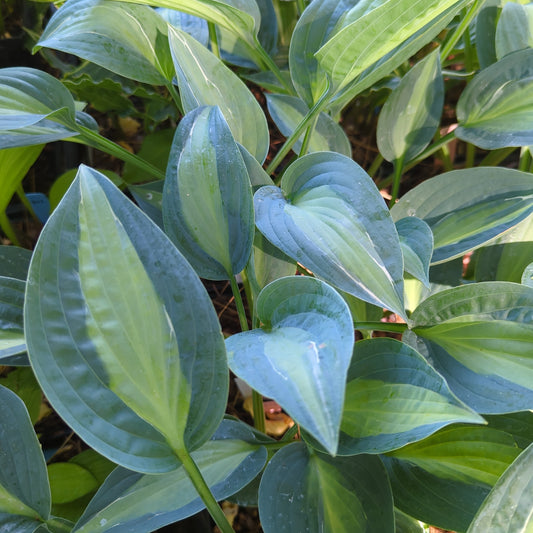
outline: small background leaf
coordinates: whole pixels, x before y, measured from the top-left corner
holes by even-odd
[[[404,270],[423,283],[429,287],[429,274],[430,262],[433,252],[433,233],[427,223],[417,217],[411,216],[396,221],[396,227],[399,237],[404,260]]]

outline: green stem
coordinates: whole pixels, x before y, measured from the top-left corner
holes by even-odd
[[[443,64],[470,24],[481,8],[485,0],[476,0],[466,14],[461,20],[460,24],[458,25],[442,50],[440,58]]]
[[[299,15],[301,16],[306,7],[306,5],[305,0],[296,0],[298,12]]]
[[[288,429],[280,440],[283,442],[289,442],[293,440],[294,436],[298,433],[299,429],[298,423],[297,425],[296,422],[293,426]]]
[[[7,216],[5,212],[0,212],[0,228],[9,240],[16,246],[22,246],[16,235]]]
[[[34,219],[39,222],[39,219],[35,212],[31,203],[28,199],[24,191],[22,184],[21,184],[16,188],[16,193],[19,198],[21,202],[26,208]]]
[[[151,179],[164,179],[165,175],[161,170],[138,156],[131,153],[119,145],[109,140],[92,130],[80,125],[76,126],[81,135],[77,138],[72,138],[73,141],[82,143],[98,149],[133,165],[147,173],[147,182]]]
[[[518,170],[525,172],[528,172],[529,169],[531,164],[531,157],[528,146],[522,146],[520,152],[520,156]]]
[[[394,161],[394,169],[393,186],[391,194],[391,198],[389,202],[390,209],[395,203],[397,198],[398,198],[401,180],[402,175],[404,166],[404,155],[398,159],[399,160]]]
[[[320,113],[323,109],[328,101],[329,83],[326,89],[319,99],[309,111],[298,125],[268,166],[266,170],[267,174],[272,174],[297,141],[303,132]]]
[[[51,517],[46,521],[46,525],[50,531],[54,533],[58,533],[63,532],[68,533],[72,531],[74,524],[71,522],[64,519],[55,517]]]
[[[219,59],[221,59],[220,49],[218,39],[218,37],[216,33],[216,28],[214,23],[212,22],[208,22],[208,26],[209,36],[211,47],[213,54]]]
[[[275,62],[272,58],[264,49],[260,43],[256,40],[256,47],[254,50],[255,55],[260,59],[266,69],[271,71],[281,84],[288,93],[290,95],[297,96],[293,86],[287,82],[286,78],[282,75],[281,71]]]
[[[265,415],[264,416],[263,396],[253,389],[252,394],[252,401],[253,411],[254,427],[264,433],[266,428]],[[245,310],[240,291],[236,280],[234,276],[230,276],[230,283],[237,309],[240,325],[242,331],[248,331],[249,329]]]
[[[466,153],[465,168],[471,168],[474,166],[475,160],[475,147],[472,143],[467,143],[466,146]]]
[[[378,153],[367,172],[369,176],[373,178],[379,168],[383,162],[385,158],[380,154],[382,153]]]
[[[497,166],[509,156],[518,148],[514,147],[507,147],[509,148],[504,148],[492,151],[480,162],[479,166]]]
[[[176,106],[181,115],[185,114],[181,98],[173,83],[169,82],[167,85],[167,88],[170,94],[171,95]]]
[[[222,533],[234,533],[233,529],[229,523],[221,508],[215,499],[201,472],[191,456],[186,450],[178,454],[182,464],[190,479],[205,505],[209,513]]]
[[[465,31],[463,36],[465,55],[465,68],[466,72],[472,73],[474,70],[474,49],[472,45],[469,28],[468,26]]]
[[[442,156],[443,164],[445,171],[449,171],[453,170],[453,164],[448,146],[446,144],[441,147],[441,152]]]
[[[355,322],[354,329],[363,331],[365,330],[391,332],[397,333],[401,333],[405,332],[408,328],[407,324],[403,323],[374,322]]]
[[[307,152],[308,150],[311,137],[316,124],[317,120],[318,117],[314,117],[316,118],[311,122],[307,128],[302,144],[299,155],[299,157],[303,157]]]

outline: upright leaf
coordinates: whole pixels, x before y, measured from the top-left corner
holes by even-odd
[[[35,48],[37,50],[43,47],[51,48],[75,55],[83,59],[88,60],[122,76],[146,83],[158,85],[163,85],[172,80],[173,72],[167,41],[167,24],[155,11],[147,6],[138,6],[123,2],[112,2],[105,0],[68,0],[53,16],[48,23]]]
[[[530,445],[509,467],[498,481],[479,510],[466,533],[482,533],[490,531],[498,531],[504,533],[525,533],[531,530],[533,523],[533,517],[531,511],[531,503],[533,499],[533,445]]]
[[[443,291],[429,297],[418,306],[411,316],[413,332],[403,337],[406,341],[431,360],[436,369],[443,375],[453,392],[468,405],[480,413],[501,413],[517,411],[530,408],[533,396],[533,289],[523,285],[501,282],[488,282],[467,285]]]
[[[361,15],[357,5],[352,9],[354,19],[349,11],[342,21],[341,26],[315,54],[321,66],[331,78],[335,93],[344,88],[367,68],[374,64],[448,9],[458,4],[458,0],[386,0]]]
[[[252,190],[246,167],[238,147],[222,114],[217,107],[201,107],[187,114],[180,123],[175,135],[163,193],[163,215],[165,228],[168,234],[188,259],[201,277],[212,279],[227,279],[243,270],[250,256],[254,231]]]
[[[261,164],[265,160],[269,147],[269,136],[267,122],[261,107],[251,92],[235,73],[225,66],[221,60],[187,34],[174,28],[169,28],[169,37],[171,50],[177,75],[180,93],[185,111],[189,112],[201,106],[218,106],[225,118],[236,141],[244,146]]]
[[[138,471],[161,472],[176,468],[180,463],[175,454],[185,447],[192,450],[207,440],[215,430],[223,415],[228,382],[223,342],[217,318],[207,294],[192,269],[162,232],[104,176],[86,167],[81,167],[77,178],[43,230],[32,259],[25,304],[25,333],[32,366],[47,397],[60,416],[93,448],[119,464]]]
[[[41,448],[25,406],[15,393],[0,385],[0,402],[2,406],[0,410],[0,443],[2,450],[0,454],[0,524],[5,526],[15,517],[26,517],[38,522],[44,522],[49,518],[51,504],[50,491],[45,463]],[[31,531],[26,529],[20,529],[16,531]]]
[[[438,48],[409,70],[388,98],[380,114],[377,127],[377,143],[379,150],[386,160],[393,162],[400,160],[407,162],[413,159],[423,151],[430,142],[439,126],[444,102],[444,84],[440,67],[439,54]]]
[[[344,291],[364,300],[403,315],[403,261],[397,232],[381,195],[368,175],[350,159],[337,153],[317,152],[303,157],[295,161],[284,173],[281,190],[276,187],[264,187],[257,191],[254,197],[257,227],[273,244],[320,277]]]
[[[347,305],[336,291],[325,283],[310,277],[286,277],[273,282],[263,289],[257,300],[255,311],[264,327],[231,336],[226,341],[230,367],[235,374],[264,395],[274,399],[331,454],[336,454],[347,372],[354,342],[352,321]]]
[[[531,174],[500,167],[479,167],[448,172],[425,181],[405,194],[394,206],[390,212],[395,221],[406,217],[415,216],[423,220],[429,225],[434,237],[434,252],[431,260],[432,264],[448,261],[482,245],[500,235],[526,218],[533,212],[533,178]]]
[[[457,105],[457,114],[459,126],[455,131],[458,138],[489,150],[511,146],[525,146],[533,144],[533,49],[529,48],[511,53],[477,74],[462,93]]]
[[[499,59],[512,52],[527,48],[533,48],[533,5],[529,4],[523,5],[511,2],[504,4],[496,29],[495,42],[497,58]]]
[[[386,473],[380,460],[374,456],[339,457],[335,458],[311,451],[303,444],[299,442],[286,446],[275,455],[268,464],[262,478],[259,491],[259,510],[262,527],[266,533],[286,533],[298,531],[314,533],[362,533],[368,531],[390,533],[395,532],[392,496]]]
[[[140,474],[118,468],[112,473],[89,504],[73,531],[87,533],[102,533],[109,530],[115,531],[127,528],[138,533],[151,531],[192,515],[205,507],[183,467],[162,475]],[[229,497],[252,480],[263,468],[267,457],[266,450],[251,434],[242,423],[224,420],[212,439],[191,454],[216,499],[221,500]]]
[[[455,397],[444,380],[415,350],[398,341],[382,338],[357,342],[348,374],[339,448],[339,454],[348,455],[359,453],[383,453],[422,439],[445,426],[456,422],[483,423],[483,419]]]

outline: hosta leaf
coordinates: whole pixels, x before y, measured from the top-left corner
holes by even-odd
[[[422,152],[431,141],[440,122],[444,100],[444,84],[441,71],[439,57],[439,48],[410,69],[390,95],[381,110],[377,127],[377,143],[379,150],[386,160],[393,162],[400,160],[407,162],[413,159]]]
[[[525,146],[533,144],[533,49],[529,48],[512,53],[478,73],[462,93],[457,105],[457,115],[460,126],[454,130],[458,138],[489,150],[511,146]]]
[[[0,456],[0,524],[2,524],[5,514],[31,518],[36,521],[43,521],[49,519],[51,502],[46,466],[39,442],[24,404],[15,393],[0,385],[0,403],[2,407],[0,411],[0,442],[3,450]]]
[[[332,454],[336,453],[344,395],[344,388],[354,340],[352,321],[347,305],[336,291],[325,283],[313,278],[296,276],[283,278],[269,284],[260,294],[256,304],[256,312],[264,328],[241,333],[230,337],[226,341],[230,368],[235,374],[264,395],[274,399],[323,446]]]
[[[483,419],[457,399],[451,392],[443,378],[425,361],[423,357],[407,345],[395,340],[382,338],[357,342],[348,375],[339,449],[339,454],[350,455],[357,453],[383,453],[422,439],[446,425],[456,422],[484,423]]]
[[[404,316],[403,301],[403,262],[398,236],[382,197],[369,176],[351,159],[336,153],[320,152],[307,155],[295,161],[284,173],[281,190],[276,187],[264,187],[255,193],[256,224],[259,230],[277,247],[320,277],[344,291],[373,304],[384,307]]]
[[[328,114],[322,113],[318,117],[317,121],[310,138],[308,148],[308,152],[327,151],[338,152],[351,158],[352,152],[350,142],[343,129]],[[309,109],[303,100],[293,96],[278,94],[266,94],[268,109],[271,116],[282,134],[286,137],[290,136],[309,111]],[[305,132],[294,145],[293,150],[296,152],[300,152]]]
[[[291,78],[300,98],[310,107],[314,105],[327,87],[327,80],[325,72],[320,66],[314,55],[327,40],[340,17],[358,1],[354,0],[323,0],[319,2],[311,2],[303,12],[297,22],[290,41],[289,60]]]
[[[497,23],[500,13],[500,8],[501,4],[500,0],[486,0],[483,4],[475,20],[475,29],[476,35],[483,35],[483,39],[476,39],[476,48],[480,66],[483,69],[496,62],[498,58],[496,57],[495,38]]]
[[[98,482],[92,473],[78,464],[57,462],[48,465],[48,472],[53,504],[61,504],[73,501],[87,494],[95,491],[98,487]]]
[[[206,20],[197,16],[186,13],[175,9],[165,8],[156,8],[157,13],[171,25],[189,34],[204,46],[208,46],[209,40],[209,36],[208,25]]]
[[[331,78],[336,92],[345,87],[367,68],[374,64],[448,9],[458,4],[458,0],[388,0],[360,15],[360,6],[356,5],[352,10],[353,14],[349,11],[341,22],[341,26],[315,54],[321,66]]]
[[[162,207],[163,196],[164,180],[157,180],[159,181],[146,183],[146,184],[130,186],[128,188],[137,203],[142,210],[162,229],[164,228],[163,220]]]
[[[247,0],[233,0],[229,1],[213,0],[130,0],[134,3],[173,9],[197,16],[219,25],[225,28],[239,36],[245,41],[249,43],[255,43],[255,36],[259,28],[260,22],[260,12],[255,1]]]
[[[414,216],[410,216],[401,219],[396,222],[396,227],[399,237],[404,260],[404,270],[429,287],[429,272],[430,262],[433,252],[433,235],[431,229],[426,222]]]
[[[146,83],[158,85],[163,85],[172,80],[174,74],[167,41],[167,24],[155,11],[147,6],[140,6],[127,3],[102,0],[68,0],[52,17],[46,27],[35,49],[46,47],[62,51],[90,61],[122,76]]]
[[[525,269],[522,275],[521,283],[526,286],[533,288],[533,263],[530,263]]]
[[[332,457],[311,451],[302,443],[293,443],[280,450],[269,462],[262,477],[259,492],[259,510],[262,527],[266,533],[287,533],[297,531],[315,533],[357,533],[369,531],[388,533],[395,531],[392,496],[386,473],[380,460],[376,456]]]
[[[424,533],[425,530],[422,524],[417,520],[407,515],[395,508],[394,512],[395,520],[395,533]]]
[[[254,231],[252,190],[245,163],[220,110],[216,107],[201,107],[187,114],[180,123],[175,136],[168,166],[163,195],[163,216],[166,232],[184,254],[200,276],[209,279],[227,279],[243,270],[250,256]]]
[[[32,366],[47,397],[61,417],[93,448],[117,463],[138,471],[159,472],[176,468],[179,462],[174,452],[185,447],[193,450],[212,435],[223,415],[227,386],[227,372],[220,326],[206,292],[191,268],[162,232],[102,174],[82,166],[77,179],[43,230],[32,259],[25,305],[25,332]]]
[[[474,249],[497,237],[523,220],[533,212],[533,178],[531,174],[505,168],[489,167],[479,167],[448,172],[427,180],[404,195],[390,211],[395,221],[410,216],[415,216],[423,220],[429,225],[434,237],[434,252],[432,258],[432,264],[443,262],[461,256],[466,252]]]
[[[498,531],[504,533],[526,533],[531,530],[533,523],[533,517],[531,511],[531,503],[533,499],[533,445],[530,445],[509,467],[498,481],[479,510],[476,516],[468,529],[468,533],[484,533],[490,531]]]
[[[500,430],[512,435],[518,445],[522,450],[529,446],[533,441],[533,411],[528,410],[525,411],[495,415],[483,415],[490,427]]]
[[[5,365],[10,364],[14,366],[22,364],[27,364],[25,355],[26,348],[23,325],[23,312],[24,296],[26,284],[22,280],[13,278],[0,276],[0,364]]]
[[[333,115],[337,114],[359,94],[371,87],[396,69],[439,35],[462,9],[469,4],[471,0],[461,0],[444,11],[434,19],[398,45],[374,64],[365,70],[334,97],[330,105],[330,110]]]
[[[404,337],[406,341],[427,357],[446,380],[454,393],[469,406],[481,413],[501,413],[530,409],[533,398],[533,289],[524,285],[502,282],[486,282],[457,287],[434,294],[419,305],[412,315],[414,333],[409,333]]]
[[[169,27],[170,46],[176,70],[184,111],[189,112],[201,106],[218,106],[225,118],[236,141],[241,144],[261,163],[265,160],[269,147],[269,136],[267,122],[261,107],[251,92],[239,78],[212,53],[184,32]]]
[[[183,519],[203,509],[204,505],[184,469],[181,467],[171,473],[155,475],[134,473],[121,468],[116,469],[105,482],[85,511],[73,531],[88,533],[98,533],[110,530],[117,531],[134,531],[138,533],[153,531],[167,524]],[[253,433],[241,423],[224,420],[212,439],[191,454],[216,499],[221,500],[229,497],[250,482],[263,469],[267,456],[266,449],[254,438]]]
[[[456,425],[445,428],[424,440],[407,446],[389,454],[383,460],[390,478],[396,506],[404,512],[427,523],[443,528],[464,531],[468,526],[492,486],[520,452],[512,437],[504,432],[481,426]]]
[[[520,283],[525,269],[533,260],[533,214],[489,245],[476,251],[475,262],[475,281],[509,281]]]
[[[504,5],[496,28],[495,43],[497,57],[499,59],[512,52],[523,49],[533,47],[533,5],[520,5],[516,3],[510,2]]]
[[[25,281],[26,279],[32,252],[27,249],[9,245],[2,245],[0,248],[0,276],[13,278]]]

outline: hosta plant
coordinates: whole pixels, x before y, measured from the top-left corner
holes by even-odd
[[[121,190],[101,172],[83,164],[46,224],[32,253],[15,247],[0,247],[0,364],[20,367],[0,387],[0,523],[4,531],[149,532],[207,509],[222,532],[233,531],[217,500],[257,506],[264,532],[422,531],[420,522],[458,531],[528,531],[532,527],[533,431],[533,180],[529,147],[533,144],[532,33],[528,3],[469,0],[331,0],[288,3],[268,0],[143,0],[127,3],[110,0],[67,0],[52,17],[35,47],[63,51],[93,65],[95,91],[133,82],[165,93],[180,117],[164,159],[134,154],[100,135],[98,125],[62,81],[43,71],[21,67],[0,69],[0,173],[7,187],[2,210],[45,143],[61,140],[85,144],[126,161]],[[392,163],[389,206],[370,176],[351,156],[350,143],[337,121],[352,99],[369,97],[389,86],[376,131],[380,157]],[[56,412],[91,449],[70,461],[47,466],[32,426],[38,386]],[[404,191],[401,176],[414,164],[459,139],[466,147],[465,168],[448,170]],[[224,339],[216,312],[200,278],[230,281],[243,330]],[[253,390],[254,427],[225,414],[230,371]],[[275,400],[295,423],[279,440],[265,434],[263,397]],[[461,79],[456,128],[443,137],[438,132],[447,89],[456,86]],[[243,79],[265,88],[268,112],[287,141],[271,155],[267,116]],[[519,169],[488,165],[520,149]],[[467,274],[462,271],[464,255],[471,258]],[[389,332],[395,337],[375,337],[373,331]],[[240,279],[249,305],[242,304]]]

